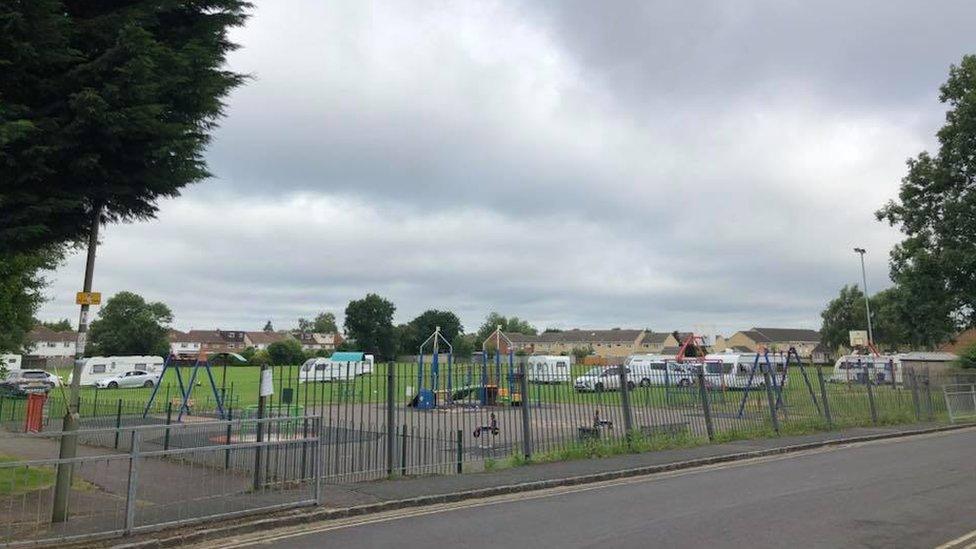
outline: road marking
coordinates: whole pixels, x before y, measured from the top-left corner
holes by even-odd
[[[671,479],[689,475],[743,467],[774,462],[872,445],[881,445],[972,431],[974,428],[946,432],[928,433],[921,435],[842,444],[783,454],[744,459],[737,461],[702,466],[676,471],[668,471],[645,475],[573,486],[565,486],[489,497],[481,499],[396,510],[357,517],[324,521],[315,527],[307,524],[278,528],[268,532],[258,532],[221,540],[202,541],[196,547],[215,549],[243,547],[272,543],[293,538],[337,530],[455,511],[514,502],[540,499],[623,486]],[[935,549],[962,549],[960,544],[976,536],[975,531]],[[975,543],[964,549],[976,549]]]
[[[957,538],[936,547],[935,549],[950,549],[961,548],[966,542],[976,538],[976,530],[974,530]],[[971,549],[976,547],[976,543],[965,545],[965,549]]]

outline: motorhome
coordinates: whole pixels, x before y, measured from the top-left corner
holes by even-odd
[[[650,386],[664,386],[668,385],[685,386],[692,384],[691,370],[681,363],[675,361],[672,357],[665,355],[643,354],[639,355],[631,355],[626,359],[625,364],[629,369],[628,376],[637,385],[645,387]]]
[[[0,357],[0,370],[4,369],[8,371],[20,369],[22,364],[22,356],[18,354],[2,354]]]
[[[545,383],[562,383],[571,381],[570,361],[570,357],[566,356],[535,355],[528,357],[526,370],[528,382]]]
[[[896,355],[846,355],[840,357],[835,363],[830,381],[848,383],[864,383],[869,379],[876,384],[902,383],[902,371],[900,357]]]
[[[771,353],[767,355],[757,355],[757,353],[745,353],[725,352],[706,355],[704,365],[704,376],[707,382],[714,386],[732,389],[745,389],[750,383],[749,379],[751,373],[755,372],[751,383],[752,387],[761,387],[765,385],[763,370],[768,363],[776,374],[775,384],[786,384],[788,378],[783,378],[786,362],[785,355]]]
[[[347,380],[363,375],[372,374],[374,367],[374,355],[357,352],[336,352],[328,358],[310,358],[300,367],[298,383],[311,382],[325,382]]]
[[[164,364],[164,358],[157,356],[113,356],[107,357],[97,356],[84,359],[81,368],[80,384],[84,386],[93,385],[101,379],[116,376],[123,373],[136,370],[157,374],[161,374]],[[68,379],[68,383],[71,384],[73,372]]]

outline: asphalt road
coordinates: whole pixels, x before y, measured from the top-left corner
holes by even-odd
[[[313,524],[223,541],[228,547],[252,543],[273,547],[414,548],[475,547],[529,547],[533,549],[592,547],[934,547],[976,530],[976,429],[854,445],[700,469],[534,493],[511,495],[487,500]],[[958,546],[976,542],[976,536]]]

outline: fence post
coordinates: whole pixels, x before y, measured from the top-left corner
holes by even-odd
[[[228,447],[231,443],[232,433],[232,408],[227,408],[227,419],[228,423],[226,429],[226,436],[225,443]],[[230,455],[231,451],[229,448],[225,450],[225,469],[230,469]]]
[[[697,371],[697,379],[699,390],[699,394],[702,405],[702,409],[704,416],[707,435],[710,442],[714,442],[715,436],[708,393],[705,383],[704,371]]]
[[[167,402],[166,425],[164,439],[164,450],[168,450],[170,442],[170,428],[172,417],[172,401]]]
[[[823,410],[827,423],[828,429],[833,429],[833,420],[828,397],[828,393],[826,384],[821,367],[817,365],[817,374],[821,395],[821,399],[823,403]]]
[[[764,385],[773,428],[776,434],[780,435],[780,427],[775,403],[773,396],[771,385],[771,379],[770,374],[766,367],[763,367]]]
[[[392,476],[394,468],[395,436],[395,390],[396,386],[394,362],[390,361],[387,366],[386,393],[386,404],[387,408],[386,413],[386,454],[387,476]]]
[[[261,395],[262,390],[259,390],[256,430],[256,442],[260,444],[255,447],[255,461],[254,468],[253,489],[258,490],[261,488],[262,480],[261,470],[262,466],[262,446],[260,446],[264,439],[264,425],[262,420],[264,416],[267,396]],[[260,368],[260,378],[263,383],[265,373],[268,369],[268,364],[262,364]]]
[[[3,395],[0,395],[0,421],[2,421],[2,414],[4,405],[4,401],[5,399]]]
[[[624,424],[624,432],[626,440],[629,446],[632,437],[634,429],[631,403],[630,400],[630,389],[626,366],[621,365],[619,368],[619,381],[621,398],[621,402]]]
[[[934,420],[934,414],[930,380],[929,372],[927,368],[926,375],[924,381],[926,396],[927,419],[930,421]]]
[[[532,451],[532,444],[530,427],[528,381],[526,373],[525,363],[524,358],[519,365],[518,374],[520,379],[521,403],[520,401],[523,437],[523,453],[524,457],[527,461],[531,459]]]
[[[457,457],[456,470],[457,474],[462,474],[463,464],[463,430],[458,429],[456,433]]]
[[[116,429],[114,439],[114,448],[117,449],[119,448],[120,438],[121,417],[122,409],[122,399],[120,398],[117,403],[116,426],[115,424]]]
[[[128,477],[125,520],[124,530],[126,535],[130,534],[135,524],[135,516],[137,496],[139,465],[140,459],[140,452],[141,432],[134,430],[132,436]]]
[[[401,468],[401,476],[406,476],[407,470],[407,426],[405,423],[402,425],[401,442],[401,462],[400,460]]]
[[[322,416],[320,410],[320,414],[317,419],[316,436],[316,440],[313,465],[314,485],[314,498],[317,506],[322,504],[322,458],[324,425],[324,416]]]
[[[918,388],[918,380],[915,372],[913,369],[910,373],[913,407],[916,421],[921,421],[921,413],[920,398]]]
[[[875,427],[878,423],[878,419],[876,405],[872,388],[873,384],[871,380],[870,376],[866,371],[865,379],[870,410],[872,423]]]

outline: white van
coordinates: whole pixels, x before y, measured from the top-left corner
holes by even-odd
[[[646,355],[631,355],[625,360],[625,365],[628,369],[628,376],[635,384],[643,387],[672,385],[677,386],[687,386],[692,384],[691,370],[681,363],[675,361],[666,355],[658,355],[648,354]]]
[[[165,360],[158,356],[115,356],[105,357],[97,356],[84,359],[81,369],[80,385],[94,385],[97,381],[135,370],[144,371],[154,374],[161,374]],[[73,372],[68,379],[68,383],[71,384]]]
[[[21,369],[22,361],[22,356],[18,354],[4,354],[0,356],[0,370],[5,369],[8,371]]]
[[[757,353],[742,353],[727,352],[705,355],[705,379],[714,386],[735,389],[744,389],[749,383],[749,376],[755,366],[755,375],[752,381],[752,387],[763,387],[765,384],[762,367],[766,365],[766,356],[758,354],[758,367],[756,367]],[[776,375],[775,384],[786,384],[788,380],[783,378],[783,374],[785,366],[785,355],[770,353],[767,358]]]
[[[352,379],[358,376],[372,374],[374,367],[374,355],[355,352],[337,352],[327,358],[322,357],[309,359],[300,367],[298,383],[340,381]]]
[[[571,381],[570,357],[566,356],[536,355],[528,357],[526,371],[528,382],[547,383],[561,383]]]
[[[896,384],[902,383],[902,371],[900,357],[896,355],[846,355],[839,358],[835,363],[831,380],[835,382],[849,382],[864,383],[866,378],[870,378],[871,382],[877,384],[892,384],[892,375]]]

